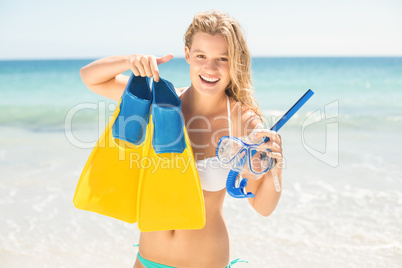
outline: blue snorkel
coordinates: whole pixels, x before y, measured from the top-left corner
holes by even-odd
[[[236,145],[240,144],[243,148],[237,152],[234,157],[227,161],[226,161],[219,156],[222,152],[226,150],[225,145],[222,141],[229,138],[227,136],[220,139],[217,149],[216,154],[221,162],[226,163],[233,162],[232,167],[227,178],[226,186],[228,194],[236,198],[255,198],[254,194],[250,192],[247,193],[245,189],[248,179],[246,178],[242,179],[237,187],[236,183],[238,176],[241,176],[243,169],[249,158],[254,156],[257,152],[256,148],[261,144],[269,141],[269,137],[262,138],[255,144],[248,144],[236,138]],[[276,123],[272,126],[270,130],[277,131],[311,98],[314,93],[310,88]],[[262,153],[259,157],[265,162],[264,171],[258,173],[253,171],[253,173],[258,174],[264,173],[270,170],[275,165],[275,161]],[[252,170],[251,166],[250,162],[250,170]]]

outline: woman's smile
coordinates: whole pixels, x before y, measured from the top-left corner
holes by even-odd
[[[213,76],[203,75],[201,75],[199,76],[204,86],[215,86],[220,80],[221,79]]]

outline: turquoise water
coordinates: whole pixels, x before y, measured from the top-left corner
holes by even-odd
[[[247,203],[227,197],[225,201],[224,210],[231,237],[231,256],[249,260],[249,265],[239,263],[238,267],[399,267],[402,262],[402,168],[400,164],[402,160],[400,137],[402,133],[402,58],[253,58],[252,73],[255,94],[269,125],[291,106],[309,87],[316,93],[308,102],[281,130],[285,160],[283,193],[278,207],[270,217],[263,218],[249,208]],[[90,92],[80,80],[79,69],[93,60],[46,60],[40,61],[0,61],[0,241],[0,263],[8,267],[132,267],[136,253],[131,245],[137,243],[139,234],[136,226],[73,208],[72,201],[75,187],[85,162],[111,111],[108,105],[116,103]],[[177,87],[189,86],[188,66],[184,59],[175,59],[160,66],[161,76],[171,81]],[[78,107],[85,107],[71,116],[73,138],[67,132],[66,118]]]
[[[340,114],[345,120],[346,125],[351,127],[364,126],[381,129],[387,124],[401,123],[402,117],[402,58],[255,58],[252,62],[252,71],[254,88],[260,105],[268,118],[271,111],[284,111],[308,89],[312,89],[317,93],[304,111],[335,100],[339,100]],[[79,103],[86,102],[95,103],[104,99],[87,90],[80,80],[79,69],[92,60],[45,60],[43,61],[0,61],[0,91],[2,96],[0,100],[0,124],[40,130],[51,129],[63,129],[64,118],[68,110]],[[172,82],[177,87],[189,86],[190,82],[188,75],[188,66],[184,59],[174,59],[168,63],[160,66],[161,75]],[[96,112],[87,111],[77,115],[76,122],[91,123],[98,116]]]

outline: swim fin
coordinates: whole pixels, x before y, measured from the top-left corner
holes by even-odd
[[[142,159],[144,151],[144,145],[151,141],[150,139],[148,122],[152,95],[150,91],[149,79],[145,77],[135,76],[132,74],[118,105],[115,110],[113,115],[87,161],[79,180],[74,197],[73,202],[77,208],[94,212],[121,220],[126,222],[133,223],[137,220],[137,190],[141,170],[140,161]]]
[[[160,77],[160,82],[154,82],[152,86],[153,99],[149,124],[149,133],[152,139],[146,139],[144,147],[144,153],[147,157],[148,167],[141,169],[137,207],[138,228],[143,232],[162,230],[189,229],[202,229],[205,224],[205,208],[203,194],[190,143],[181,111],[181,99],[176,95],[173,85]]]

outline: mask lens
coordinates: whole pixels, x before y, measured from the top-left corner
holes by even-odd
[[[230,163],[242,148],[243,145],[239,142],[235,140],[228,137],[221,139],[218,149],[218,153],[217,155],[220,161],[224,163]]]
[[[267,149],[251,149],[250,152],[250,165],[251,171],[257,174],[263,173],[267,171],[268,171],[269,168],[271,163],[271,157],[268,156],[268,152],[271,152]]]

